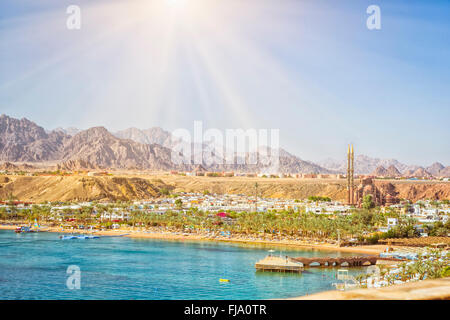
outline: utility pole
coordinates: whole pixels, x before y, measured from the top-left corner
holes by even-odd
[[[340,238],[340,230],[339,229],[337,230],[338,234],[338,246],[339,248],[341,243]]]
[[[257,212],[257,208],[258,192],[258,184],[256,181],[255,186],[255,212]]]

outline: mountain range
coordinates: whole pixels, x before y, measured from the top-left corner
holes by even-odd
[[[393,177],[404,176],[427,177],[431,176],[440,177],[446,177],[450,176],[450,166],[445,167],[442,163],[436,162],[426,168],[418,165],[409,165],[402,163],[395,159],[388,159],[372,158],[365,155],[356,155],[354,161],[355,169],[355,173],[358,174]],[[325,160],[318,162],[319,165],[330,170],[333,170],[345,174],[347,169],[347,160],[340,160],[340,161],[329,158],[325,159]]]
[[[153,128],[146,130],[131,128],[113,134],[103,127],[95,127],[84,130],[73,128],[69,130],[60,128],[51,131],[47,131],[28,119],[17,119],[4,115],[0,115],[0,161],[11,162],[36,162],[55,161],[59,162],[59,168],[66,168],[75,169],[80,166],[87,169],[100,168],[141,169],[158,171],[177,170],[190,171],[198,166],[191,163],[181,164],[172,162],[172,144],[178,140],[173,140],[170,133],[160,128]],[[279,153],[280,164],[278,171],[284,173],[312,172],[317,173],[328,173],[332,172],[311,162],[305,161],[281,149]],[[257,164],[201,164],[207,171],[218,171],[264,172],[272,168],[258,160]],[[249,152],[242,157],[247,158],[252,156]],[[208,152],[203,150],[205,160]],[[259,151],[256,156],[261,157]],[[234,155],[236,160],[239,155]]]
[[[198,166],[191,163],[181,164],[172,162],[174,144],[181,141],[172,137],[171,133],[158,127],[143,130],[136,128],[131,128],[116,132],[109,132],[105,127],[94,127],[83,131],[76,128],[59,128],[48,131],[28,119],[17,119],[4,115],[0,115],[0,161],[9,162],[26,162],[35,163],[51,161],[58,162],[59,169],[73,170],[81,168],[90,169],[110,168],[131,169],[140,169],[160,171],[175,170],[189,171],[193,170]],[[423,176],[450,176],[450,167],[446,167],[437,162],[428,167],[412,166],[401,163],[394,159],[383,159],[373,158],[363,155],[356,155],[355,160],[355,173],[360,174],[368,174],[376,172],[380,176],[418,175]],[[225,162],[222,154],[209,152],[202,149],[204,162],[200,165],[207,171],[226,171],[271,173],[272,168],[262,162],[262,150],[269,153],[273,152],[268,147],[260,146],[256,153],[234,154],[235,164],[220,164]],[[278,149],[279,165],[276,172],[283,173],[346,173],[346,160],[338,161],[330,159],[317,163],[306,161],[282,149]],[[254,164],[237,164],[239,157],[247,159],[254,157],[259,160]],[[202,146],[212,147],[210,143],[206,143]],[[211,164],[211,158],[218,164]],[[192,143],[191,149],[195,150]]]

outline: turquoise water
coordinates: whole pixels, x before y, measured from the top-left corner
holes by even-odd
[[[334,289],[331,283],[336,282],[335,275],[336,269],[309,269],[301,274],[291,274],[260,272],[255,272],[254,263],[268,254],[269,247],[247,246],[210,242],[188,242],[106,237],[98,239],[82,240],[60,240],[57,233],[16,234],[12,231],[0,230],[0,299],[192,299],[267,299],[291,297]],[[65,282],[70,275],[66,273],[69,265],[78,265],[81,271],[81,289],[69,290]],[[282,250],[280,254],[294,256],[342,256],[350,254],[332,252],[305,250]],[[219,283],[220,278],[230,279],[230,283]],[[356,274],[362,270],[350,269],[351,273]],[[280,253],[280,248],[274,248],[276,254]]]

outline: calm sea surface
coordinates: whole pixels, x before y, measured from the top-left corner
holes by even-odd
[[[255,272],[254,263],[268,254],[269,247],[207,242],[188,242],[106,237],[87,240],[60,240],[58,233],[16,234],[12,231],[0,230],[0,299],[195,299],[264,299],[293,297],[333,289],[332,283],[336,282],[335,275],[337,269],[317,268],[308,269],[301,274],[265,273]],[[273,248],[276,255],[303,256],[345,256],[350,254],[333,252]],[[66,284],[68,278],[67,269],[70,265],[77,265],[81,271],[81,290],[69,290]],[[362,269],[350,269],[350,274],[357,274]],[[230,279],[230,283],[219,283],[220,278]]]

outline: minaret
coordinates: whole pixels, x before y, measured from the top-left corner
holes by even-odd
[[[351,202],[351,185],[350,180],[351,182],[350,173],[351,168],[350,151],[350,145],[348,145],[347,158],[347,203],[350,204]]]
[[[348,144],[347,159],[347,202],[349,205],[353,205],[355,200],[354,197],[354,151],[353,144],[349,145]]]
[[[351,204],[354,205],[354,185],[354,152],[353,143],[351,146]]]

